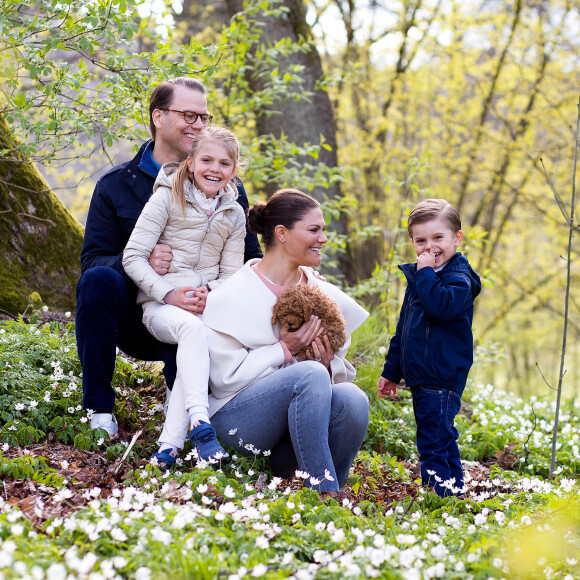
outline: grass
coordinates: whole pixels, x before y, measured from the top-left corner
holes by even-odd
[[[4,485],[0,507],[0,579],[197,578],[386,578],[423,579],[580,578],[580,492],[574,477],[580,470],[580,403],[568,400],[562,410],[557,479],[548,482],[549,448],[554,403],[536,396],[525,400],[485,384],[469,383],[457,423],[470,486],[466,498],[440,498],[418,485],[413,416],[408,392],[403,391],[395,401],[379,399],[375,392],[387,337],[378,317],[373,317],[354,338],[351,354],[358,367],[358,382],[371,398],[371,424],[346,492],[321,496],[304,487],[300,478],[281,480],[273,477],[264,456],[237,457],[219,466],[200,465],[186,452],[175,472],[164,472],[147,461],[162,421],[162,383],[157,369],[118,357],[115,375],[121,436],[109,441],[104,432],[90,432],[81,404],[81,380],[72,324],[4,322],[0,329],[0,469]],[[124,461],[120,459],[137,427],[145,430]]]

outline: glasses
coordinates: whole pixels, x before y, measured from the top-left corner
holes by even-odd
[[[200,113],[189,111],[181,111],[168,108],[161,108],[158,110],[175,112],[181,114],[186,122],[189,124],[195,124],[199,117],[204,125],[209,124],[213,118],[211,114],[205,113]]]

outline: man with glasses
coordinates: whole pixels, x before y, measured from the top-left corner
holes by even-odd
[[[151,195],[157,174],[162,165],[168,162],[183,160],[190,152],[194,135],[211,121],[203,84],[193,79],[182,77],[160,83],[152,92],[149,109],[151,140],[145,143],[133,159],[112,169],[101,178],[96,185],[88,213],[81,257],[81,276],[77,286],[76,336],[79,356],[83,372],[83,407],[94,411],[90,424],[92,429],[103,428],[111,435],[116,434],[118,429],[113,413],[115,394],[111,384],[114,370],[117,347],[130,356],[143,360],[162,360],[165,364],[163,371],[169,388],[173,385],[176,373],[175,346],[159,342],[147,330],[142,323],[142,308],[136,304],[137,288],[125,273],[122,264],[122,253],[141,211]],[[170,246],[157,245],[151,254],[149,263],[160,276],[167,273],[172,257]],[[256,235],[246,231],[245,260],[263,255]],[[247,211],[248,199],[242,184],[238,181],[239,202]]]

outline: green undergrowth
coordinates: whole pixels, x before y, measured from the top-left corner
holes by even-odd
[[[55,487],[63,486],[65,478],[54,469],[48,466],[45,458],[41,457],[35,457],[28,455],[12,458],[5,458],[0,452],[0,474],[2,478],[19,479],[30,479],[48,486]]]
[[[0,570],[6,578],[38,577],[107,578],[230,578],[373,578],[577,578],[579,488],[564,483],[556,486],[533,482],[484,501],[442,499],[430,492],[408,497],[384,509],[371,504],[357,506],[348,500],[324,499],[307,488],[288,492],[273,478],[259,483],[257,473],[238,476],[245,467],[233,463],[221,469],[200,469],[167,477],[154,465],[134,472],[124,485],[105,497],[98,489],[86,490],[91,499],[87,506],[64,517],[49,518],[39,529],[20,511],[3,504],[0,513]],[[66,495],[60,490],[54,501],[65,501]]]
[[[580,494],[574,475],[580,472],[578,403],[569,399],[562,406],[556,480],[548,481],[549,444],[554,408],[552,401],[533,397],[525,401],[488,385],[468,384],[458,422],[462,457],[468,461],[466,498],[442,498],[420,488],[412,475],[416,457],[413,415],[409,393],[403,388],[395,400],[380,399],[375,392],[382,365],[383,330],[372,318],[365,331],[356,335],[350,352],[358,367],[358,381],[371,400],[371,419],[368,433],[349,482],[350,495],[323,497],[300,484],[289,488],[270,473],[267,456],[234,457],[218,466],[198,465],[187,449],[171,474],[147,462],[163,418],[159,395],[164,389],[158,370],[118,357],[114,381],[118,397],[115,411],[124,433],[145,430],[126,461],[131,467],[118,487],[103,489],[86,486],[51,467],[45,458],[30,455],[31,446],[56,442],[101,454],[110,463],[122,456],[129,442],[121,438],[110,442],[104,432],[89,432],[86,412],[81,409],[82,387],[72,324],[26,324],[22,321],[1,323],[0,333],[0,473],[3,481],[31,481],[45,490],[45,497],[25,509],[4,495],[0,502],[0,578],[66,579],[135,578],[297,578],[400,578],[411,580],[438,578],[563,578],[580,578]],[[76,495],[84,498],[78,509],[69,504]]]
[[[80,363],[77,354],[73,323],[27,324],[21,321],[3,322],[0,328],[0,442],[13,446],[24,446],[49,440],[72,445],[83,450],[98,450],[108,440],[106,431],[90,431],[87,413],[82,408],[82,383]],[[161,385],[162,379],[159,373],[152,373],[149,365],[140,365],[118,355],[113,380],[118,397],[115,413],[119,421],[128,425],[140,423],[139,409],[143,402],[136,389],[143,385]],[[155,420],[151,419],[149,427],[154,427]]]

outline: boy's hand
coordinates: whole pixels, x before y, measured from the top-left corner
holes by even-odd
[[[395,397],[397,393],[397,384],[383,377],[380,377],[378,385],[378,392],[380,397],[383,398],[386,394],[391,398]]]
[[[426,250],[420,254],[417,258],[417,271],[425,267],[430,267],[435,268],[435,256],[431,252],[431,250]]]

